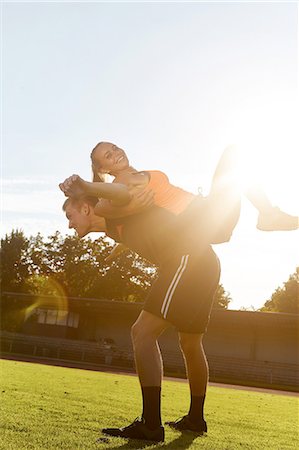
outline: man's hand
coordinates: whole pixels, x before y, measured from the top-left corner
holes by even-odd
[[[65,179],[64,182],[59,184],[59,187],[64,194],[68,197],[79,197],[85,195],[85,184],[86,182],[78,175],[73,175]]]
[[[131,200],[123,209],[127,208],[128,210],[129,211],[133,211],[129,214],[133,214],[137,212],[140,212],[154,204],[154,193],[152,190],[148,189],[144,189],[140,190],[139,186],[138,188],[134,188],[130,189]]]

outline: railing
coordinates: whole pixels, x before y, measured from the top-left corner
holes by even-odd
[[[106,345],[102,343],[36,336],[18,334],[2,331],[0,335],[2,356],[6,357],[12,355],[17,359],[18,355],[38,360],[59,361],[66,363],[74,362],[85,367],[89,364],[99,368],[106,367],[132,371],[134,367],[134,360],[132,348]],[[299,365],[272,362],[208,355],[210,370],[210,380],[235,384],[239,383],[258,386],[289,389],[299,392]],[[168,351],[162,347],[165,374],[181,377],[186,376],[182,357],[179,351]]]
[[[35,358],[45,358],[62,360],[67,361],[75,361],[100,365],[114,365],[131,368],[133,367],[133,358],[125,348],[112,348],[102,343],[64,339],[25,335],[6,332],[0,332],[1,344],[1,354],[16,354],[31,356]]]

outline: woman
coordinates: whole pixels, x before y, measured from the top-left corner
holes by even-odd
[[[197,196],[170,184],[166,175],[159,171],[138,171],[131,166],[124,150],[109,142],[101,142],[94,147],[91,154],[93,181],[102,181],[105,174],[111,174],[114,178],[114,182],[125,184],[129,189],[132,195],[144,189],[152,189],[155,195],[154,200],[156,205],[167,209],[177,216],[187,210],[189,206],[193,206],[191,209],[194,214],[194,201]],[[205,210],[210,232],[212,227],[214,235],[210,237],[213,244],[229,240],[232,231],[238,221],[240,210],[240,191],[237,180],[239,175],[237,172],[238,168],[238,152],[235,146],[230,146],[225,149],[217,165],[213,178],[210,193],[205,199]],[[294,230],[298,228],[298,217],[287,214],[272,206],[271,202],[259,187],[253,186],[245,194],[259,213],[257,228],[264,231]],[[97,213],[106,217],[120,217],[125,213],[112,207],[107,200],[98,205]],[[199,201],[200,209],[203,202]]]
[[[186,235],[198,236],[200,241],[204,240],[209,243],[218,243],[228,241],[238,220],[240,211],[240,195],[233,176],[235,152],[233,148],[226,149],[220,159],[214,175],[210,194],[206,197],[195,195],[169,183],[167,176],[159,171],[147,171],[139,172],[130,165],[127,156],[123,150],[110,143],[100,143],[94,149],[91,155],[94,181],[103,181],[103,175],[108,173],[114,176],[113,184],[118,183],[127,186],[131,199],[138,199],[143,193],[153,194],[153,203],[155,207],[161,209],[161,215],[164,219],[159,221],[159,225],[164,231],[166,237],[174,232],[169,228],[176,227],[176,235],[180,230]],[[114,220],[110,220],[110,229],[112,233],[112,227],[120,233],[125,217],[138,213],[140,208],[133,202],[134,207],[130,206],[123,208],[107,199],[102,198],[96,208],[96,212],[100,216]],[[66,195],[73,195],[78,185],[78,179],[75,186],[71,177],[63,183],[62,189]],[[104,182],[103,189],[108,184]],[[147,205],[141,204],[142,209]]]
[[[235,149],[231,146],[224,151],[217,166],[213,179],[212,186],[209,196],[204,198],[200,195],[195,195],[171,184],[164,173],[156,170],[139,172],[131,166],[125,152],[114,144],[103,142],[95,147],[91,154],[93,176],[93,181],[100,181],[105,173],[114,176],[113,182],[121,183],[127,186],[131,195],[135,196],[139,192],[152,191],[154,195],[153,201],[155,206],[167,210],[177,222],[186,223],[191,220],[196,221],[200,231],[205,227],[205,232],[209,234],[209,241],[213,243],[228,241],[239,217],[240,209],[240,195],[234,178],[235,154]],[[102,216],[112,218],[118,218],[127,215],[126,211],[121,211],[117,208],[113,208],[109,201],[101,201],[97,207],[97,213]]]

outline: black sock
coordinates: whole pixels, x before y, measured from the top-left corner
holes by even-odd
[[[191,395],[191,400],[190,409],[188,414],[189,418],[192,423],[197,424],[203,421],[204,420],[204,416],[203,407],[204,409],[205,396],[197,396]]]
[[[143,410],[142,416],[146,424],[149,428],[153,430],[160,426],[161,426],[161,386],[142,386]]]

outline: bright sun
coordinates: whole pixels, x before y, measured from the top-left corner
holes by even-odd
[[[239,127],[239,139],[236,143],[240,154],[240,169],[239,176],[241,187],[248,187],[251,183],[259,184],[268,195],[273,204],[286,208],[290,208],[294,214],[298,205],[298,191],[299,185],[298,178],[298,136],[296,122],[298,114],[295,110],[293,115],[288,114],[286,118],[271,116],[268,111],[267,122],[260,117],[253,123],[248,126],[248,120],[246,128]]]

